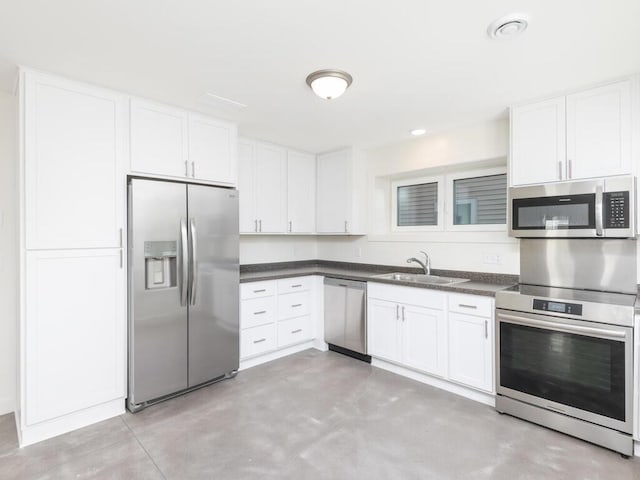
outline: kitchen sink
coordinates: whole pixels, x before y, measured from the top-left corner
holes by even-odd
[[[447,285],[465,282],[469,281],[469,279],[458,278],[433,275],[418,274],[400,273],[395,272],[379,275],[375,275],[374,278],[420,283],[428,284]]]

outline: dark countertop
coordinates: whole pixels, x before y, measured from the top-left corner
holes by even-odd
[[[373,281],[379,283],[453,292],[494,297],[497,291],[503,290],[518,283],[518,276],[514,275],[444,270],[432,270],[432,274],[441,276],[461,278],[468,278],[469,282],[447,285],[425,284],[413,282],[376,278],[373,276],[388,273],[394,272],[413,273],[422,273],[420,269],[405,267],[341,262],[314,260],[308,261],[284,262],[260,264],[240,265],[240,283],[279,279],[310,275],[319,275],[361,281]]]

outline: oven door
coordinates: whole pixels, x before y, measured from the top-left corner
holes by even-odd
[[[496,309],[496,343],[498,350],[496,357],[496,390],[498,394],[630,434],[633,430],[632,411],[632,347],[633,337],[632,328]]]

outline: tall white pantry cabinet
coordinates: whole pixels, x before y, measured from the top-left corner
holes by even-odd
[[[21,446],[122,413],[124,407],[126,351],[126,267],[124,255],[125,209],[124,159],[126,116],[126,97],[117,93],[30,71],[22,71],[20,81],[20,130],[21,134],[20,191],[20,275],[19,380],[17,424]]]

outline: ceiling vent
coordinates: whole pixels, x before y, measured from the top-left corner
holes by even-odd
[[[500,18],[491,23],[487,29],[487,33],[491,39],[508,39],[519,35],[527,29],[529,21],[526,15],[520,14],[511,14]]]

